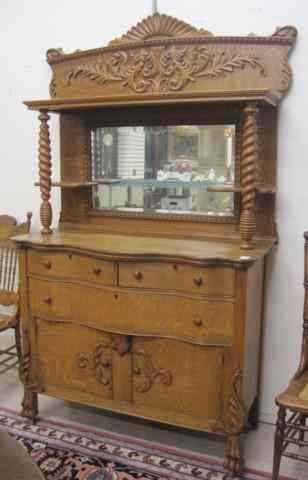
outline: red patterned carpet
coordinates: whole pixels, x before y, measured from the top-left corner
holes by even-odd
[[[17,414],[7,409],[0,409],[0,429],[8,432],[18,438],[19,442],[24,446],[38,465],[47,480],[167,480],[171,479],[182,480],[227,480],[229,477],[224,470],[220,460],[173,448],[163,447],[162,445],[104,431],[89,429],[85,427],[42,420],[35,427]],[[239,479],[244,480],[260,480],[269,479],[271,475],[260,472],[246,471]],[[5,471],[1,465],[1,472]]]

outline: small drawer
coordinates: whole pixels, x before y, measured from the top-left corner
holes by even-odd
[[[203,294],[218,296],[222,295],[233,296],[234,292],[234,269],[226,267],[208,267],[200,268],[189,265],[174,263],[121,263],[119,267],[119,285],[123,287],[131,287],[161,289],[173,290],[184,293]]]
[[[34,275],[46,276],[52,278],[64,278],[101,284],[104,285],[116,285],[116,266],[113,262],[108,262],[90,257],[74,254],[55,252],[39,252],[30,250],[28,254],[28,268],[29,274]]]

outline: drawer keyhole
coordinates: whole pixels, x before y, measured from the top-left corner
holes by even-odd
[[[47,261],[43,263],[44,267],[47,269],[51,269],[52,265],[53,264],[49,261]]]

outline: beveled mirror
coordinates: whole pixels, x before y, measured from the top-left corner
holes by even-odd
[[[234,124],[215,125],[130,126],[91,128],[91,149],[92,181],[98,184],[92,189],[92,204],[94,209],[125,212],[187,215],[200,216],[219,216],[232,217],[234,213],[234,194],[229,192],[208,192],[208,186],[234,184],[236,151],[236,128]]]

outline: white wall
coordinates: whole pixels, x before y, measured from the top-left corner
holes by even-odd
[[[303,273],[303,244],[302,233],[308,226],[307,208],[308,204],[308,157],[307,96],[306,91],[308,84],[308,3],[304,0],[285,2],[278,0],[239,0],[232,2],[226,0],[204,1],[159,0],[159,10],[175,16],[199,27],[204,27],[216,34],[229,34],[244,35],[251,32],[267,35],[273,33],[275,27],[290,24],[298,27],[299,37],[290,61],[294,72],[294,85],[283,103],[280,114],[277,213],[280,242],[268,263],[267,286],[267,297],[265,311],[265,334],[263,363],[261,411],[264,419],[271,419],[275,409],[273,401],[274,395],[286,385],[298,361],[301,332],[303,295],[302,283]],[[92,0],[87,2],[79,0],[54,0],[50,2],[39,0],[0,0],[0,63],[1,67],[0,94],[0,157],[1,161],[0,186],[0,211],[13,213],[21,220],[28,209],[34,211],[34,224],[38,225],[39,192],[32,186],[36,179],[37,147],[37,113],[28,112],[22,104],[23,100],[48,98],[50,70],[45,60],[45,53],[48,48],[62,47],[66,52],[102,46],[115,37],[120,35],[145,16],[151,12],[151,0]],[[52,123],[52,135],[55,179],[57,178],[58,140],[58,126],[56,118]],[[54,216],[57,222],[59,200],[58,193],[53,193]]]

